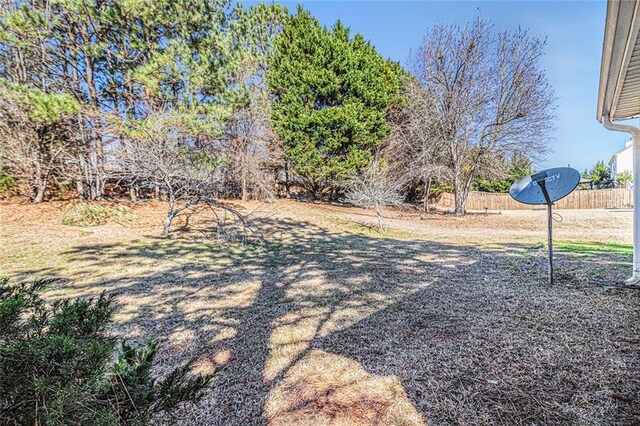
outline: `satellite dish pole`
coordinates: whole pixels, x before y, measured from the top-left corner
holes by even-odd
[[[531,175],[531,180],[536,182],[542,191],[547,206],[548,220],[548,276],[549,284],[553,285],[553,260],[552,225],[553,224],[552,209],[553,204],[547,190],[545,181],[547,177],[547,171],[543,171],[538,173]]]
[[[517,201],[525,204],[538,205],[546,204],[547,208],[548,222],[548,278],[549,284],[553,284],[553,260],[552,227],[553,223],[552,208],[554,202],[569,195],[578,185],[580,180],[580,173],[574,169],[562,167],[558,168],[550,168],[522,178],[513,183],[508,194]]]

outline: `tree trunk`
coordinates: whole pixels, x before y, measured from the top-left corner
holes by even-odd
[[[163,233],[165,236],[169,234],[170,227],[174,218],[176,213],[175,212],[174,208],[175,204],[175,199],[174,201],[172,196],[169,201],[169,208],[167,214],[167,216],[165,220],[163,229]]]
[[[378,224],[379,232],[381,233],[385,233],[385,231],[383,223],[383,216],[381,211],[380,206],[377,202],[375,205],[375,210]]]
[[[138,199],[137,192],[137,187],[134,185],[132,185],[129,192],[130,197],[130,201],[133,203],[136,203]]]
[[[75,176],[75,182],[77,194],[80,199],[85,199],[86,197],[85,181],[83,175],[83,171],[81,154],[78,157],[78,163],[75,170],[76,171]]]
[[[246,176],[246,171],[243,170],[241,180],[241,188],[242,192],[241,199],[243,201],[248,201],[249,197],[248,190],[248,186]]]
[[[317,201],[320,201],[322,198],[322,187],[318,183],[311,179],[310,184],[306,185],[305,185],[307,190],[311,193],[312,198]]]
[[[46,172],[43,172],[43,168],[40,164],[36,164],[35,171],[34,181],[33,194],[33,203],[40,203],[44,200],[44,196],[47,182]]]
[[[36,189],[36,192],[33,203],[39,203],[43,202],[46,186],[46,179],[43,179],[38,182]]]
[[[429,194],[432,181],[431,179],[427,179],[425,182],[424,191],[424,195],[423,208],[424,212],[429,212]]]
[[[79,177],[76,177],[76,188],[77,194],[80,199],[85,199],[85,194],[84,185],[81,176],[77,176]]]
[[[94,140],[94,147],[95,161],[93,173],[94,173],[94,198],[99,199],[103,198],[105,186],[104,177],[104,148],[102,139],[103,135],[101,118],[97,117],[93,122]],[[94,64],[90,55],[83,49],[83,53],[85,74],[85,82],[88,89],[89,102],[99,111],[99,101],[94,76]],[[83,32],[82,36],[84,43],[89,44],[88,35]]]
[[[466,213],[465,210],[466,202],[468,191],[466,190],[466,186],[461,180],[461,176],[456,175],[454,179],[454,192],[455,208],[454,213],[457,215],[463,215]]]
[[[163,229],[163,233],[166,237],[169,233],[170,227],[172,223],[174,216],[173,212],[170,211],[167,215],[167,216],[164,223]]]
[[[287,162],[285,162],[285,182],[286,194],[286,198],[291,198],[290,191],[289,171],[289,163]]]

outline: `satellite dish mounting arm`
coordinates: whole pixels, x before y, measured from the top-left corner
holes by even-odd
[[[553,204],[546,188],[546,183],[547,173],[545,172],[541,172],[535,174],[531,176],[531,179],[537,183],[541,189],[547,204],[547,205],[551,205]]]

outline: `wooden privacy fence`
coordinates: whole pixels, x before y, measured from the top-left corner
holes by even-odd
[[[555,207],[559,209],[602,209],[633,208],[633,190],[629,189],[597,189],[595,190],[576,190],[566,197],[556,202]],[[466,205],[466,210],[470,211],[499,210],[529,210],[542,207],[540,206],[527,205],[518,202],[512,199],[509,194],[501,194],[481,192],[470,192]],[[441,208],[450,209],[454,209],[454,197],[452,193],[443,193],[438,201],[437,206]]]

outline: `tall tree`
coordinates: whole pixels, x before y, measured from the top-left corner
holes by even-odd
[[[3,136],[3,145],[0,151],[0,161],[12,171],[13,175],[29,188],[31,199],[36,203],[43,202],[47,188],[55,181],[66,178],[66,160],[71,148],[74,132],[74,117],[81,107],[71,96],[63,94],[48,94],[36,89],[29,89],[22,85],[12,84],[0,80],[4,85],[0,90],[0,132]]]
[[[582,175],[583,178],[586,178],[591,180],[593,184],[598,185],[608,185],[612,184],[611,172],[611,168],[602,161],[598,161],[591,170],[585,170]]]
[[[620,188],[627,188],[629,184],[633,184],[633,175],[630,171],[626,170],[624,171],[616,174],[615,178],[616,186]]]
[[[0,71],[7,80],[44,93],[70,94],[85,108],[99,111],[102,105],[100,95],[103,82],[100,72],[100,65],[105,56],[104,41],[112,25],[102,13],[108,6],[100,6],[94,1],[79,2],[63,0],[54,2],[33,0],[29,1],[4,1],[0,23],[0,58],[3,65]],[[73,141],[86,144],[75,151],[81,155],[75,164],[82,167],[91,197],[99,197],[103,193],[104,173],[104,133],[100,115],[93,114],[85,115],[78,111],[75,128],[79,137]]]
[[[549,133],[553,126],[554,96],[540,63],[546,41],[529,35],[527,31],[522,29],[495,34],[490,24],[480,18],[462,28],[455,26],[437,26],[428,32],[414,59],[414,73],[434,102],[433,114],[435,138],[444,143],[454,189],[456,214],[464,214],[468,192],[486,157],[519,153],[531,158],[538,158],[545,152]]]
[[[447,181],[451,176],[447,161],[446,150],[447,146],[441,138],[437,137],[437,123],[434,112],[435,103],[428,91],[417,81],[411,77],[407,77],[403,87],[404,103],[392,111],[392,137],[384,152],[385,157],[393,173],[410,185],[408,193],[415,193],[421,186],[423,199],[423,211],[429,211],[429,196],[433,184]]]
[[[268,74],[269,88],[274,101],[272,117],[275,129],[283,143],[287,156],[305,188],[317,199],[336,189],[336,183],[347,178],[350,174],[364,170],[372,160],[372,152],[389,134],[390,129],[385,119],[389,106],[398,100],[400,66],[382,58],[371,44],[358,33],[352,38],[349,30],[338,21],[331,30],[324,27],[306,11],[299,7],[296,14],[289,20],[276,40]]]
[[[224,121],[241,101],[242,88],[235,79],[247,46],[237,39],[244,35],[238,24],[241,8],[231,9],[228,1],[194,0],[123,1],[117,0],[96,1],[92,0],[22,1],[4,1],[0,18],[0,76],[27,89],[44,93],[70,95],[81,107],[76,116],[71,141],[76,145],[64,163],[74,171],[79,195],[94,198],[103,196],[105,183],[115,152],[126,148],[128,136],[119,130],[128,123],[166,112],[189,119],[182,123],[191,127],[187,139],[194,144],[219,144]]]
[[[273,42],[288,17],[287,9],[276,4],[268,5],[261,3],[248,9],[236,8],[234,12],[236,19],[234,31],[241,57],[233,79],[240,88],[240,101],[225,123],[225,138],[228,145],[224,155],[228,157],[230,181],[239,186],[242,200],[251,198],[268,199],[273,196],[274,185],[282,158],[282,148],[271,124],[271,105],[266,78],[268,67],[268,59],[273,51]]]

